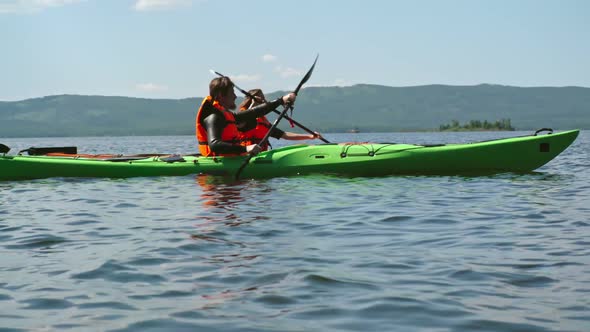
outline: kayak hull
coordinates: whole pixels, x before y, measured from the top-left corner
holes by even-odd
[[[250,163],[244,169],[240,178],[262,178],[314,174],[328,174],[352,176],[420,175],[446,175],[453,174],[480,175],[507,172],[530,172],[544,165],[565,150],[578,136],[579,130],[572,130],[548,135],[519,137],[464,144],[450,144],[431,146],[406,144],[368,143],[323,144],[319,145],[295,145],[264,152],[251,159]],[[180,176],[192,174],[204,174],[224,176],[234,176],[244,160],[244,157],[211,157],[183,156],[171,161],[158,156],[136,159],[99,160],[90,158],[43,156],[20,156],[0,156],[0,180],[15,180],[57,177],[99,177],[116,178],[158,176]]]

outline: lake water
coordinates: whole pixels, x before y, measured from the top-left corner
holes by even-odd
[[[312,176],[233,182],[218,178],[199,176],[119,179],[51,179],[0,183],[0,331],[40,330],[135,331],[590,331],[590,131],[583,131],[574,144],[557,158],[533,174],[505,174],[481,177],[439,176],[398,176],[375,178],[347,178]],[[33,146],[78,145],[80,153],[196,153],[195,140],[192,136],[171,137],[44,138],[0,139],[15,151]],[[335,142],[360,141],[420,143],[456,143],[527,134],[520,132],[486,133],[424,133],[334,134],[325,136]]]

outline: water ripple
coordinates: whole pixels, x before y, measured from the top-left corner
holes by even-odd
[[[131,272],[131,268],[121,264],[116,263],[111,260],[109,260],[99,267],[89,271],[79,273],[72,275],[72,278],[77,279],[103,279],[111,281],[124,283],[131,282],[138,282],[155,283],[165,281],[165,278],[159,275],[146,273]]]
[[[68,308],[73,306],[72,302],[66,300],[53,298],[37,298],[35,299],[25,300],[20,302],[27,305],[25,309],[34,309],[45,310],[49,309],[53,310],[62,309]]]
[[[69,242],[66,238],[49,234],[42,234],[38,235],[35,235],[19,239],[18,244],[8,245],[3,246],[7,249],[50,249],[63,243]]]

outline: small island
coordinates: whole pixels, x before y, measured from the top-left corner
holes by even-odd
[[[439,130],[442,131],[514,131],[515,129],[511,124],[511,119],[502,119],[494,122],[489,122],[486,120],[482,121],[478,120],[472,120],[467,123],[463,124],[456,120],[452,120],[450,124],[446,124],[440,125]]]

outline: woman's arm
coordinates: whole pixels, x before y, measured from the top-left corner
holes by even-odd
[[[234,113],[235,119],[237,123],[242,123],[250,121],[255,121],[255,119],[263,116],[275,110],[278,106],[283,105],[283,98],[278,98],[276,100],[256,106],[247,110]]]
[[[222,141],[222,131],[226,124],[226,121],[223,115],[219,113],[212,113],[203,119],[202,123],[205,128],[207,132],[208,143],[209,147],[214,153],[223,154],[241,154],[247,151],[246,147],[242,146],[237,143],[227,142]]]
[[[281,105],[292,104],[296,101],[296,96],[293,92],[286,95],[271,102],[268,102],[245,111],[234,113],[236,122],[242,122],[261,117],[271,112]]]
[[[322,136],[318,133],[314,131],[314,134],[301,134],[289,132],[284,132],[281,138],[283,139],[292,140],[310,140],[319,138]]]

